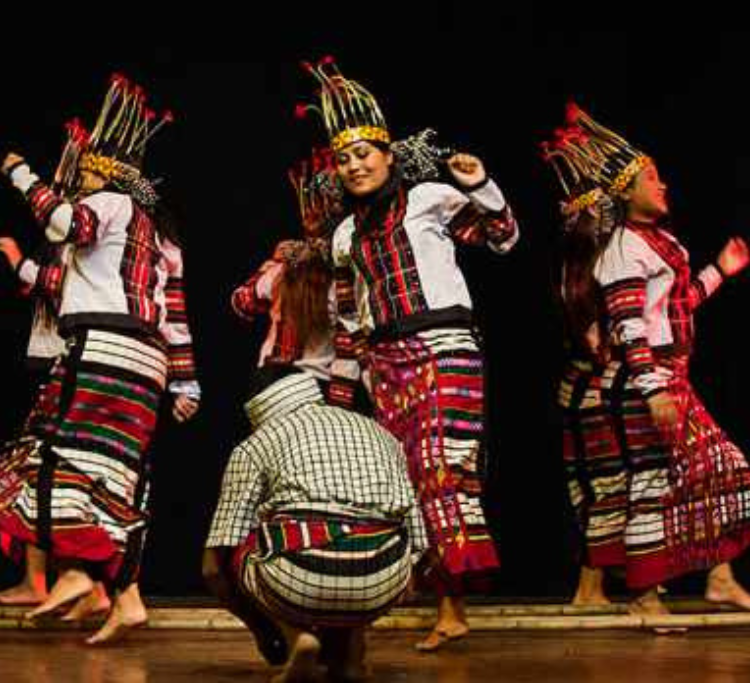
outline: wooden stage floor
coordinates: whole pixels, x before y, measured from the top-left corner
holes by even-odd
[[[748,683],[750,679],[750,632],[746,629],[697,629],[681,636],[655,636],[645,631],[630,630],[480,631],[436,654],[420,654],[411,647],[419,634],[415,631],[378,629],[368,633],[368,659],[372,667],[369,681],[389,683],[411,682],[468,683],[563,683],[600,681],[610,683]],[[7,629],[0,630],[0,682],[5,683],[251,683],[269,680],[271,670],[260,661],[250,635],[238,630],[196,630],[144,629],[131,633],[122,643],[98,648],[83,645],[84,632],[67,630]]]

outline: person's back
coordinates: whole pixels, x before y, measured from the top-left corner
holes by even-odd
[[[256,430],[239,448],[250,450],[259,457],[259,464],[268,482],[268,487],[258,511],[259,517],[276,512],[303,507],[308,510],[361,514],[365,511],[375,517],[402,517],[414,504],[412,488],[407,478],[401,446],[391,434],[373,420],[348,410],[324,404],[319,388],[307,373],[297,373],[283,382],[284,386],[263,401],[250,400],[246,406],[249,418]]]
[[[204,577],[230,610],[248,624],[270,661],[280,653],[273,625],[265,624],[259,610],[269,613],[291,649],[290,674],[312,663],[322,645],[321,658],[332,672],[360,670],[362,665],[362,628],[392,606],[407,589],[413,565],[426,546],[425,530],[408,477],[403,451],[398,441],[372,419],[326,404],[314,376],[289,367],[270,366],[259,370],[246,409],[254,432],[234,450],[225,471],[220,496],[206,544]]]

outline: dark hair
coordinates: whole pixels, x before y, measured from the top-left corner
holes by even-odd
[[[302,372],[298,367],[288,363],[268,363],[255,371],[251,377],[248,388],[249,390],[248,398],[251,399],[258,395],[277,382],[290,375]]]
[[[154,221],[155,227],[158,234],[162,239],[166,238],[178,247],[182,248],[179,227],[178,229],[179,222],[174,212],[166,207],[163,201],[158,201],[155,206],[150,209],[149,212]]]
[[[332,267],[326,254],[310,249],[307,256],[298,262],[286,264],[279,285],[279,293],[282,319],[293,327],[301,352],[307,344],[322,340],[329,334],[331,326],[329,310],[329,291],[333,276]]]
[[[572,354],[590,358],[595,355],[587,335],[593,325],[603,325],[603,306],[600,292],[594,277],[594,266],[609,243],[616,227],[623,224],[625,207],[621,200],[612,198],[607,206],[599,206],[599,215],[593,215],[584,209],[565,225],[562,247],[562,301],[566,337]],[[600,338],[604,338],[603,331],[600,327]]]

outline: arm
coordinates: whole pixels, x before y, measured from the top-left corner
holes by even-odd
[[[48,240],[52,242],[71,242],[80,246],[87,246],[95,241],[100,220],[93,208],[84,202],[71,203],[61,199],[47,187],[22,159],[16,155],[10,154],[3,164],[3,169],[15,187],[23,193],[30,205],[35,218],[43,229]]]
[[[200,386],[197,380],[191,334],[188,321],[183,279],[183,261],[180,247],[165,239],[161,248],[163,260],[166,266],[165,301],[166,314],[159,330],[167,343],[168,359],[168,371],[169,391],[175,396],[174,417],[181,422],[190,418],[197,409],[201,393]]]
[[[672,441],[679,422],[679,411],[668,387],[673,373],[667,369],[656,364],[647,336],[647,325],[644,317],[647,291],[646,286],[649,269],[648,257],[649,251],[636,243],[640,241],[625,230],[623,239],[619,245],[616,239],[610,241],[610,245],[602,256],[598,265],[598,277],[603,288],[606,311],[610,319],[615,340],[624,350],[626,363],[633,378],[633,384],[640,390],[646,401],[654,424],[661,432],[666,441]]]
[[[63,265],[61,251],[56,247],[52,258],[42,259],[37,260],[23,255],[16,241],[10,237],[0,237],[0,252],[5,254],[11,266],[19,277],[24,294],[45,298],[56,306],[59,302],[61,294],[63,273]]]
[[[647,336],[647,324],[645,319],[646,287],[649,272],[653,269],[650,260],[651,250],[642,239],[627,230],[615,233],[596,265],[595,276],[603,291],[605,308],[610,324],[615,343],[621,346],[635,385],[646,397],[667,389],[669,377],[657,367]]]
[[[448,167],[454,177],[463,190],[447,204],[445,213],[442,218],[454,240],[460,243],[476,246],[487,246],[498,254],[507,253],[519,239],[519,229],[510,207],[498,186],[488,177],[479,158],[464,154],[456,154],[448,160]]]
[[[693,278],[690,284],[689,298],[691,311],[694,311],[716,291],[722,283],[724,279],[719,269],[716,265],[711,264],[702,269],[697,276]]]
[[[283,263],[279,260],[272,259],[265,262],[256,273],[251,276],[244,284],[234,290],[231,299],[231,304],[234,311],[238,316],[251,323],[257,315],[265,315],[269,313],[276,283],[283,269]]]
[[[750,262],[750,251],[746,242],[741,238],[736,237],[729,239],[719,254],[715,263],[705,267],[692,282],[690,292],[690,300],[692,309],[696,308],[712,294],[716,291],[724,280],[736,275],[747,267]]]
[[[219,498],[205,546],[210,547],[236,547],[244,541],[252,529],[258,525],[257,510],[263,499],[267,481],[262,469],[262,452],[252,436],[234,449],[224,474]]]
[[[333,248],[334,283],[336,319],[333,338],[334,358],[331,367],[331,379],[329,387],[329,403],[347,408],[353,407],[355,389],[361,378],[361,370],[360,363],[363,361],[366,349],[366,336],[361,324],[356,298],[355,272],[349,256],[348,246],[334,234]]]

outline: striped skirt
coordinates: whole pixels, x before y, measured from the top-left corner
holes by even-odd
[[[564,369],[558,392],[558,401],[562,414],[563,438],[563,454],[566,482],[570,499],[583,537],[583,564],[594,567],[625,565],[626,560],[625,535],[628,519],[630,474],[614,419],[605,400],[605,379],[589,362],[573,360]],[[612,383],[606,383],[608,390]]]
[[[259,601],[270,613],[288,623],[302,628],[321,627],[347,627],[364,626],[389,610],[405,591],[411,575],[411,545],[404,525],[362,524],[347,524],[333,528],[328,523],[311,527],[303,520],[295,520],[291,534],[289,524],[278,536],[284,536],[284,544],[299,538],[301,543],[292,543],[285,549],[267,550],[259,554],[254,538],[235,554],[235,570],[240,584],[246,592]]]
[[[580,367],[569,366],[561,383],[560,403],[564,410],[564,454],[570,494],[586,535],[588,560],[592,566],[624,565],[629,587],[646,588],[694,571],[704,570],[738,556],[750,542],[750,470],[743,455],[716,424],[696,394],[687,377],[687,360],[664,358],[659,361],[673,373],[669,389],[678,404],[680,418],[674,439],[669,443],[653,424],[648,405],[620,361],[612,361],[599,375]]]
[[[442,592],[460,591],[463,578],[488,572],[499,567],[497,551],[487,527],[481,503],[482,483],[479,467],[484,445],[484,390],[483,361],[472,332],[468,329],[443,328],[419,332],[397,341],[386,341],[375,344],[371,349],[369,357],[376,420],[400,440],[407,456],[409,471],[424,518],[431,546],[436,552],[440,563],[437,589]]]
[[[21,468],[21,481],[11,499],[6,498],[0,510],[0,532],[20,542],[34,544],[49,551],[53,557],[82,560],[101,564],[103,578],[111,580],[121,571],[128,545],[146,524],[145,505],[146,485],[144,456],[155,428],[159,403],[166,384],[167,356],[158,342],[119,332],[89,329],[79,332],[69,340],[69,349],[53,369],[50,381],[40,395],[32,428],[37,441],[24,453],[25,462]]]

